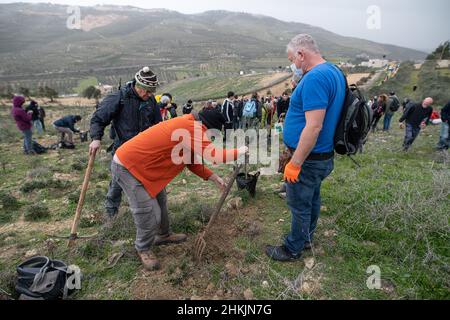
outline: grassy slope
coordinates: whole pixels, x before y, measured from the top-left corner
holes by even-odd
[[[80,241],[72,252],[68,252],[65,241],[49,240],[48,234],[68,234],[87,159],[85,144],[74,151],[51,152],[47,155],[28,158],[21,154],[19,137],[9,119],[8,109],[1,109],[0,178],[2,206],[0,212],[0,295],[13,292],[15,266],[22,261],[27,251],[52,256],[80,266],[84,274],[83,289],[73,297],[78,299],[189,298],[196,295],[205,298],[243,298],[243,290],[250,288],[258,299],[416,299],[449,299],[449,249],[450,173],[448,155],[433,151],[438,135],[438,127],[429,127],[420,135],[409,154],[399,152],[403,132],[396,127],[391,135],[377,134],[371,137],[364,154],[357,157],[363,167],[357,170],[349,159],[336,159],[334,173],[324,182],[322,195],[323,205],[314,251],[305,254],[305,259],[314,258],[313,268],[306,268],[304,260],[291,264],[270,262],[262,252],[266,243],[279,243],[281,236],[289,231],[290,217],[286,203],[273,192],[279,187],[280,177],[261,177],[256,199],[251,199],[244,193],[233,190],[233,196],[242,196],[245,206],[238,211],[227,210],[213,238],[208,240],[208,263],[199,266],[193,265],[190,255],[192,242],[181,246],[157,248],[157,253],[163,260],[163,270],[155,274],[143,272],[133,250],[133,222],[125,205],[122,214],[112,227],[101,227],[102,204],[108,181],[108,156],[102,153],[96,164],[83,215],[80,234],[89,234],[98,230],[97,240]],[[207,218],[211,206],[218,198],[218,193],[193,175],[184,172],[169,187],[169,203],[174,231],[188,232],[191,240]],[[382,273],[382,290],[367,290],[367,267],[378,264]],[[48,208],[49,216],[39,221],[27,223],[23,221],[23,214],[37,211],[33,204]],[[44,181],[40,188],[27,193],[20,190],[25,181],[35,181],[29,187],[39,186],[36,181]],[[108,260],[115,252],[124,254],[115,267],[109,268]],[[56,107],[49,110],[50,117],[58,117],[64,111]],[[57,139],[49,128],[51,135],[40,139],[47,144]],[[18,199],[18,205],[6,200],[5,193]],[[227,176],[230,169],[221,167],[217,171]]]

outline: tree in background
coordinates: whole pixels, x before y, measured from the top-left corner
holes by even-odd
[[[38,90],[38,96],[43,97],[49,98],[51,102],[54,102],[54,99],[58,97],[58,92],[54,89],[47,86],[43,87],[39,87]]]
[[[30,89],[25,87],[20,87],[18,91],[19,93],[20,94],[24,96],[25,97],[29,98],[30,94]]]
[[[89,86],[82,92],[82,96],[85,98],[90,99],[94,98],[97,102],[101,95],[101,91],[94,86]]]
[[[436,50],[427,57],[427,60],[446,60],[450,59],[450,43],[449,41],[445,41],[447,42],[442,43]]]

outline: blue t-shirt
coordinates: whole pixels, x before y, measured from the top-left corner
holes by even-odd
[[[304,76],[292,95],[288,112],[286,116],[284,127],[284,141],[285,145],[293,149],[297,148],[302,132],[306,125],[306,121],[305,112],[315,110],[326,109],[326,113],[322,129],[312,153],[327,153],[333,151],[334,147],[334,136],[340,117],[345,97],[345,79],[341,71],[329,62],[318,65],[308,72]]]

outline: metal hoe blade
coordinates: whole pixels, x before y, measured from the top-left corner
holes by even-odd
[[[208,224],[203,232],[198,235],[194,243],[194,260],[198,263],[200,263],[205,250],[207,244],[204,238],[213,223],[220,212],[225,201],[225,200],[229,193],[236,178],[240,171],[242,166],[236,166],[234,171],[228,182],[227,186],[223,192],[221,197],[218,203],[215,211],[211,217]]]

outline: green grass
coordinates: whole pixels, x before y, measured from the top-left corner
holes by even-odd
[[[169,92],[179,100],[182,101],[189,99],[198,100],[216,99],[221,97],[225,97],[229,91],[234,91],[237,93],[246,93],[253,90],[257,90],[260,82],[266,75],[251,75],[253,76],[229,77],[210,77],[198,79],[192,79],[180,82],[173,83],[162,88],[160,91]]]
[[[91,77],[80,80],[79,79],[78,86],[75,88],[73,88],[73,91],[81,95],[83,91],[87,88],[91,86],[97,86],[98,84],[98,79],[95,77]]]
[[[363,154],[356,157],[362,168],[357,168],[348,158],[336,158],[334,172],[324,181],[322,189],[322,210],[313,251],[305,253],[300,262],[285,264],[270,261],[264,254],[265,244],[279,244],[290,229],[290,215],[286,202],[275,193],[281,183],[281,176],[260,177],[256,199],[233,188],[230,197],[242,197],[244,205],[239,211],[223,210],[220,231],[208,245],[214,258],[197,267],[191,260],[192,248],[176,246],[156,248],[156,254],[163,259],[163,270],[155,275],[143,272],[133,248],[135,232],[133,219],[124,200],[122,214],[110,226],[102,223],[103,203],[109,181],[109,156],[103,153],[98,155],[87,196],[79,231],[82,236],[98,232],[94,239],[78,241],[73,251],[67,250],[67,241],[55,239],[51,235],[68,235],[77,204],[87,160],[87,143],[77,145],[77,150],[64,150],[30,158],[21,154],[21,139],[15,128],[8,124],[11,138],[0,143],[0,159],[6,166],[0,168],[0,288],[9,293],[14,293],[15,267],[24,260],[25,253],[31,250],[80,266],[83,274],[82,290],[74,295],[72,299],[130,299],[159,297],[155,290],[167,293],[168,298],[190,297],[196,295],[209,299],[214,297],[242,299],[244,290],[251,289],[257,299],[450,299],[449,265],[450,171],[448,154],[433,151],[438,139],[439,127],[428,127],[422,132],[408,154],[400,152],[404,132],[395,126],[390,135],[378,133],[371,136]],[[187,232],[191,240],[208,220],[220,195],[210,184],[185,171],[168,186],[168,201],[172,229],[176,232]],[[382,290],[369,290],[366,285],[368,267],[373,265],[381,268]],[[213,169],[222,176],[228,176],[231,168],[220,166]],[[108,261],[114,254],[124,255],[112,268]],[[2,124],[7,117],[7,109],[0,109]],[[34,187],[27,194],[20,190],[31,183]],[[315,259],[312,268],[306,268],[309,258]],[[212,284],[214,290],[206,292],[207,284]],[[46,182],[36,189],[35,181]],[[56,133],[51,132],[49,140],[56,139]],[[28,222],[30,213],[39,213]],[[53,180],[64,181],[54,186]],[[230,272],[230,264],[237,272]]]

